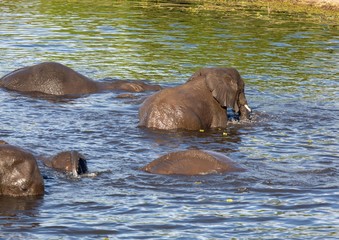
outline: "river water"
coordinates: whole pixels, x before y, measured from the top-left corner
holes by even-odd
[[[106,78],[147,80],[167,87],[182,84],[199,68],[210,66],[236,67],[246,82],[246,97],[253,111],[251,123],[230,122],[226,129],[207,131],[180,131],[164,132],[138,128],[138,108],[143,98],[151,93],[137,93],[134,98],[118,99],[118,93],[106,92],[69,100],[54,101],[30,97],[0,89],[0,139],[29,150],[38,155],[52,155],[64,150],[77,150],[86,156],[91,174],[77,179],[46,168],[39,162],[40,169],[44,176],[46,193],[42,198],[16,198],[0,197],[0,239],[235,239],[339,239],[339,144],[338,137],[339,115],[338,100],[339,42],[337,26],[315,20],[306,14],[269,13],[264,10],[234,6],[222,12],[197,12],[183,10],[193,6],[169,4],[164,5],[122,1],[75,1],[1,0],[0,5],[0,72],[1,76],[15,69],[45,61],[58,61],[100,82]],[[245,168],[246,172],[194,177],[151,175],[138,169],[165,153],[193,148],[211,150],[223,153]]]

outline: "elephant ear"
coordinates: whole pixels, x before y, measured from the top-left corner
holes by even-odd
[[[225,107],[229,107],[233,108],[234,111],[239,111],[239,108],[237,103],[238,87],[237,80],[233,78],[231,74],[228,73],[227,69],[212,69],[206,76],[205,80],[207,85],[213,96],[220,104],[221,106]]]

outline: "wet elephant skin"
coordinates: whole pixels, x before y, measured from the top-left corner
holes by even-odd
[[[252,110],[248,107],[244,89],[245,85],[238,71],[233,68],[203,68],[196,72],[191,77],[185,84],[171,88],[164,89],[152,95],[145,100],[139,110],[139,126],[150,128],[169,130],[174,129],[180,129],[195,130],[222,127],[226,127],[228,118],[226,112],[227,108],[232,108],[235,112],[239,113],[241,120],[249,119],[249,112]]]
[[[10,90],[25,93],[39,93],[51,95],[62,96],[68,95],[75,96],[86,94],[95,93],[107,90],[117,90],[133,92],[152,91],[156,91],[162,88],[158,85],[152,85],[139,81],[115,80],[108,82],[97,82],[85,76],[62,64],[54,62],[44,62],[39,64],[18,69],[4,76],[0,80],[0,87]]]
[[[2,142],[0,145],[0,195],[13,196],[23,196],[44,195],[44,184],[43,179],[38,167],[37,162],[34,156],[30,153],[20,148]]]
[[[76,151],[65,151],[59,153],[53,157],[43,159],[44,164],[47,166],[59,171],[61,171],[73,174],[73,176],[77,176],[88,172],[87,162],[84,156],[78,152]]]
[[[173,175],[202,175],[220,173],[235,172],[240,171],[244,171],[244,169],[240,167],[234,162],[229,158],[220,153],[215,152],[211,151],[193,150],[182,151],[174,152],[164,155],[156,159],[148,164],[141,169],[147,172],[156,174]]]

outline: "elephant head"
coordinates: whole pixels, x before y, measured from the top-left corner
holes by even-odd
[[[244,90],[245,84],[238,71],[234,68],[203,68],[192,75],[188,82],[203,78],[208,88],[211,92],[213,96],[219,103],[223,107],[228,108],[226,107],[232,108],[235,112],[240,114],[240,119],[248,119],[251,111],[249,107],[246,99]]]
[[[2,142],[0,146],[0,195],[15,196],[25,196],[44,195],[44,186],[43,179],[38,167],[35,157],[31,153],[27,152],[20,148]]]
[[[87,163],[86,159],[83,155],[76,151],[65,151],[59,153],[53,157],[51,158],[43,159],[44,164],[49,167],[53,168],[57,170],[66,172],[71,174],[76,177],[79,175],[83,174],[88,172]]]

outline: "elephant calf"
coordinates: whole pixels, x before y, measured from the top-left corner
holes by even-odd
[[[239,171],[245,171],[236,165],[232,160],[225,156],[219,153],[211,151],[191,150],[186,150],[167,154],[153,161],[142,168],[142,170],[151,173],[169,175],[202,175],[216,173],[234,172]]]
[[[120,90],[132,92],[139,92],[153,90],[159,90],[162,88],[158,85],[150,85],[140,81],[133,81],[117,80],[110,82],[96,82],[66,66],[55,62],[45,62],[39,64],[19,69],[12,72],[4,76],[0,80],[0,87],[10,90],[31,93],[39,93],[62,96],[67,95],[80,95],[94,93],[109,90]]]
[[[70,173],[75,177],[81,174],[84,174],[88,172],[87,163],[86,159],[83,155],[76,151],[66,151],[59,153],[53,157],[49,158],[43,158],[43,163],[47,166],[57,170],[65,172]]]
[[[240,119],[249,119],[249,114],[251,110],[248,106],[244,90],[245,84],[238,71],[233,68],[203,68],[192,75],[188,81],[184,84],[176,87],[164,89],[152,95],[145,100],[139,110],[139,126],[158,129],[180,129],[195,130],[222,127],[226,127],[227,121],[228,120],[226,111],[229,106],[236,112],[240,114]]]

